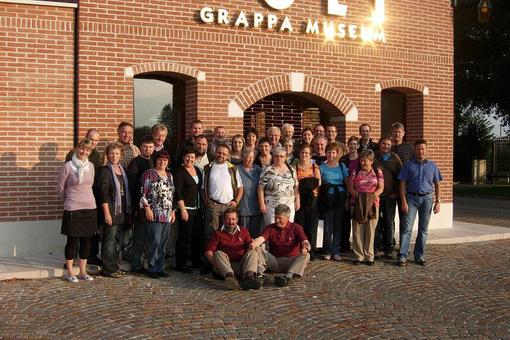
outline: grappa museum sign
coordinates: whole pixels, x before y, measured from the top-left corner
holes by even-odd
[[[367,22],[362,24],[351,23],[330,19],[322,19],[304,18],[300,20],[294,20],[289,16],[281,16],[271,13],[265,14],[261,12],[246,13],[245,11],[234,13],[224,8],[219,8],[203,7],[200,11],[199,18],[204,23],[211,24],[228,25],[241,28],[258,28],[278,32],[287,33],[297,32],[311,36],[322,36],[327,40],[343,39],[358,40],[365,42],[385,42],[385,34],[382,25],[385,15],[385,5],[384,0],[373,0],[372,13],[367,13]],[[326,14],[333,17],[342,18],[343,21],[347,16],[348,10],[348,6],[342,3],[338,0],[327,0],[327,5]],[[267,5],[275,10],[283,10],[289,8],[297,0],[264,0]]]

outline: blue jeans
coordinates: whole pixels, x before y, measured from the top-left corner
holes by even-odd
[[[399,254],[400,258],[406,258],[409,250],[412,229],[417,213],[419,218],[418,225],[418,233],[414,249],[414,257],[415,261],[419,261],[423,259],[428,232],[428,227],[433,206],[432,198],[432,194],[420,197],[407,195],[408,213],[404,216],[405,220],[403,226],[402,242]]]
[[[148,268],[149,272],[159,272],[163,271],[165,262],[166,249],[166,245],[169,239],[170,223],[168,222],[148,222],[146,226],[146,236],[148,251]]]
[[[341,192],[340,198],[333,208],[327,210],[324,214],[324,228],[323,251],[324,254],[336,255],[340,255],[340,245],[344,208],[345,196],[345,192]]]

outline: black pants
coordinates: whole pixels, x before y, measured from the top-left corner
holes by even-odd
[[[351,212],[349,208],[348,210],[344,210],[343,219],[341,228],[340,245],[340,252],[343,253],[348,253],[350,250],[350,246],[351,246],[350,242],[351,228]]]
[[[200,208],[199,210],[187,210],[189,216],[188,221],[182,220],[180,212],[176,212],[179,231],[176,244],[176,267],[181,268],[186,266],[188,257],[187,254],[188,244],[191,248],[192,263],[194,267],[199,267],[201,264],[201,257],[203,250],[203,220]]]
[[[311,205],[303,206],[296,212],[295,217],[295,222],[302,226],[309,241],[311,243],[312,249],[316,249],[317,226],[318,218],[318,198],[314,197]]]
[[[79,237],[67,236],[67,242],[65,248],[65,256],[66,260],[73,260],[78,246],[79,241],[79,259],[86,259],[89,257],[90,249],[90,237]]]

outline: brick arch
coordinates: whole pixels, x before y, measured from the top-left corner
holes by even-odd
[[[157,62],[153,62],[134,65],[129,67],[125,68],[125,78],[132,78],[137,75],[142,74],[156,72],[173,73],[196,79],[199,81],[205,81],[205,72],[201,71],[197,68],[186,65],[176,63],[167,61],[161,61]]]
[[[380,92],[383,90],[392,88],[401,89],[408,89],[418,91],[424,95],[428,95],[428,91],[429,91],[428,87],[423,84],[407,79],[400,78],[396,79],[386,80],[376,84],[376,92]]]
[[[259,80],[246,88],[236,95],[229,103],[228,111],[230,117],[242,117],[245,110],[257,101],[270,95],[281,92],[286,92],[310,94],[320,97],[346,116],[346,120],[351,121],[357,121],[357,109],[353,102],[338,89],[332,85],[315,77],[308,76],[302,73],[291,73],[289,74],[282,74]]]

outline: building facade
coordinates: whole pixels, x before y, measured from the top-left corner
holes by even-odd
[[[65,155],[88,128],[98,128],[103,141],[116,139],[116,125],[121,121],[134,121],[134,84],[137,79],[156,79],[173,84],[177,92],[174,140],[184,140],[192,119],[201,119],[209,132],[216,124],[225,126],[229,135],[239,133],[249,124],[261,130],[288,120],[297,126],[297,135],[301,128],[316,122],[333,123],[338,127],[340,140],[357,133],[360,123],[370,123],[375,138],[388,133],[392,122],[401,121],[406,125],[406,140],[411,143],[419,137],[428,140],[430,158],[437,162],[445,179],[442,185],[443,201],[441,213],[433,217],[431,227],[452,227],[453,121],[453,14],[449,1],[379,0],[240,0],[182,1],[86,0],[76,1],[0,0],[0,177],[3,194],[0,209],[0,257],[59,250],[66,240],[59,234],[62,205],[56,193],[57,176]]]

